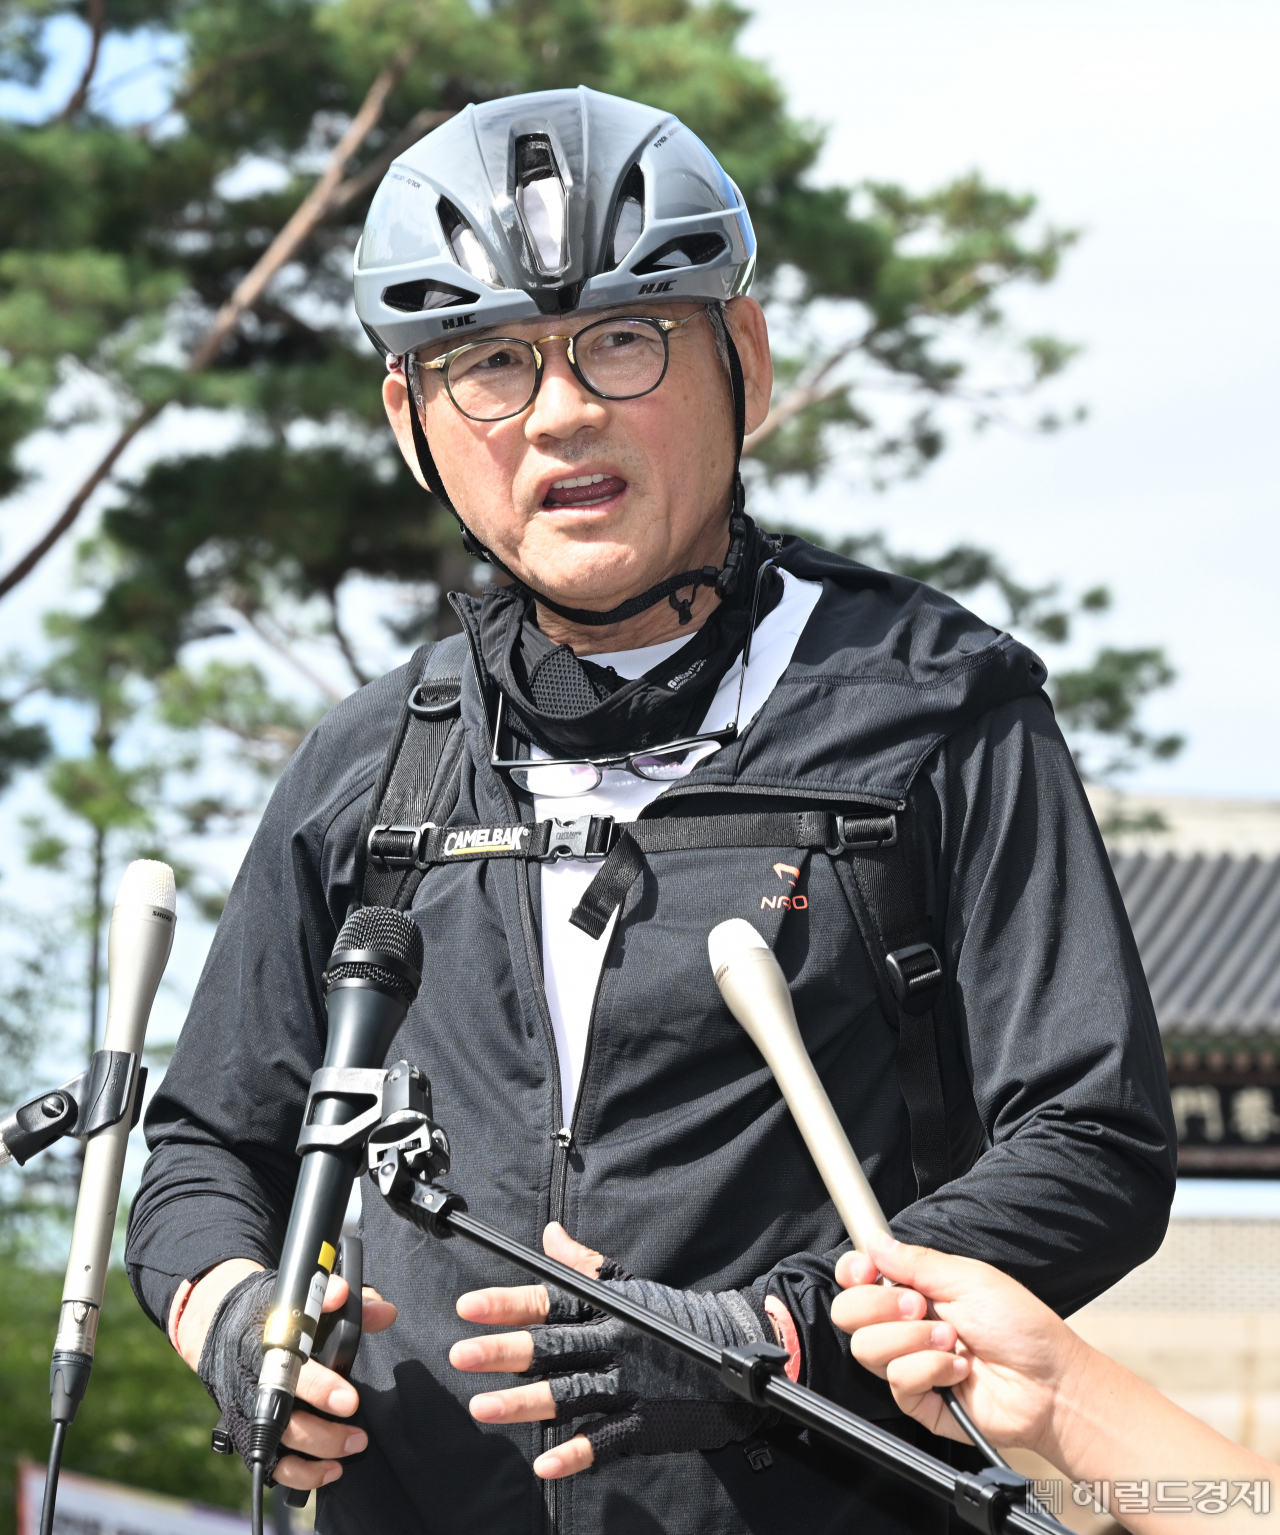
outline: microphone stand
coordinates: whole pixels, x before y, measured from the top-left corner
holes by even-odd
[[[94,1053],[87,1069],[58,1087],[37,1094],[12,1108],[0,1118],[0,1167],[13,1160],[19,1167],[63,1138],[89,1138],[120,1123],[133,1105],[128,1128],[133,1130],[140,1116],[147,1075],[137,1052],[100,1049]],[[93,1355],[60,1349],[56,1341],[51,1370],[51,1417],[54,1423],[41,1520],[41,1532],[51,1531],[63,1452],[68,1431],[86,1391]]]
[[[460,1236],[717,1372],[725,1384],[755,1405],[774,1409],[945,1501],[965,1523],[989,1535],[1066,1535],[1065,1527],[1048,1515],[1027,1507],[1028,1480],[1002,1462],[973,1475],[962,1472],[812,1391],[788,1380],[782,1373],[787,1352],[769,1343],[724,1350],[622,1295],[606,1283],[588,1277],[514,1239],[467,1212],[463,1198],[433,1182],[442,1161],[439,1130],[426,1113],[399,1112],[387,1117],[369,1136],[369,1172],[394,1212],[434,1238]]]

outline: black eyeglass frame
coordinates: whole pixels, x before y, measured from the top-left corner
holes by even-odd
[[[610,316],[590,324],[573,334],[555,333],[529,340],[504,336],[482,337],[462,344],[429,361],[422,361],[415,352],[409,354],[410,366],[415,370],[441,371],[446,394],[454,408],[467,419],[488,424],[511,419],[522,414],[531,407],[541,387],[545,368],[545,361],[540,346],[551,341],[565,341],[566,358],[576,379],[590,394],[603,399],[621,401],[642,398],[656,390],[664,380],[670,364],[669,334],[709,311],[704,305],[680,320],[628,314]],[[660,375],[651,386],[634,394],[615,395],[596,388],[583,374],[575,355],[575,343],[589,332],[621,321],[650,325],[656,330],[663,344],[663,365]],[[477,348],[502,343],[529,349],[535,360],[535,373],[533,385],[528,397],[520,407],[501,416],[481,417],[464,410],[455,397],[450,378],[450,366],[455,359]]]
[[[651,778],[633,766],[635,759],[670,753],[708,743],[715,743],[722,747],[732,743],[739,736],[741,701],[756,626],[763,581],[767,570],[776,566],[776,557],[770,557],[761,564],[756,576],[749,627],[744,646],[733,722],[722,729],[679,739],[640,751],[603,757],[502,759],[498,755],[498,745],[503,722],[505,698],[500,690],[490,735],[490,768],[508,774],[517,769],[577,767],[593,767],[600,773],[595,784],[574,794],[562,795],[540,794],[530,789],[521,790],[540,798],[576,799],[599,788],[605,770],[622,768],[644,781],[662,784],[664,780]]]

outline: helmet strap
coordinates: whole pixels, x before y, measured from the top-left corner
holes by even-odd
[[[727,352],[734,420],[735,456],[729,511],[730,542],[723,567],[707,566],[671,577],[606,612],[568,607],[536,591],[517,576],[471,532],[449,498],[428,443],[415,394],[416,365],[411,353],[403,360],[409,395],[412,437],[419,467],[428,489],[458,521],[465,550],[475,558],[496,566],[514,585],[557,616],[585,627],[604,627],[624,622],[667,599],[683,625],[691,621],[693,599],[699,586],[711,586],[722,600],[732,594],[736,587],[746,543],[745,492],[739,469],[745,436],[745,386],[740,357],[722,310],[717,306],[707,312]],[[690,587],[689,597],[680,601],[675,594]]]

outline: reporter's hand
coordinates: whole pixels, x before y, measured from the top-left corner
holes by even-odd
[[[300,1456],[284,1454],[272,1474],[275,1481],[292,1488],[309,1489],[334,1482],[342,1473],[340,1458],[361,1452],[368,1444],[365,1430],[318,1417],[301,1406],[295,1407],[281,1440],[284,1447],[318,1458],[308,1461]],[[261,1271],[264,1266],[244,1259],[230,1260],[211,1269],[187,1295],[179,1314],[171,1319],[170,1339],[193,1371],[198,1368],[209,1327],[225,1294],[250,1274]],[[358,1393],[350,1381],[310,1360],[303,1367],[298,1381],[297,1402],[349,1419],[359,1405]],[[373,1333],[388,1329],[396,1319],[396,1308],[370,1287],[362,1288],[362,1330]],[[322,1312],[338,1311],[346,1303],[350,1287],[343,1277],[329,1276]],[[178,1313],[182,1296],[175,1300],[174,1313]]]
[[[900,1408],[938,1436],[965,1439],[936,1390],[950,1385],[980,1428],[995,1444],[1030,1448],[1054,1460],[1053,1410],[1056,1392],[1083,1362],[1089,1348],[1050,1310],[1013,1279],[983,1263],[889,1240],[872,1246],[870,1259],[853,1251],[842,1256],[836,1268],[837,1281],[848,1288],[832,1302],[832,1321],[852,1335],[851,1352],[862,1365],[888,1381]],[[899,1288],[875,1285],[876,1267]],[[936,1316],[927,1316],[930,1301]]]
[[[468,1322],[524,1327],[546,1322],[550,1303],[545,1285],[512,1287],[494,1287],[461,1295],[456,1308],[459,1316]],[[461,1340],[453,1345],[448,1359],[457,1370],[472,1372],[493,1371],[523,1373],[533,1361],[533,1337],[527,1330]],[[483,1423],[510,1423],[554,1420],[558,1413],[549,1382],[543,1381],[474,1396],[470,1403],[471,1415]],[[538,1457],[533,1464],[534,1473],[544,1479],[563,1478],[591,1467],[595,1456],[589,1440],[580,1434]],[[571,1238],[560,1224],[552,1221],[543,1232],[543,1251],[588,1277],[597,1277],[604,1256]]]

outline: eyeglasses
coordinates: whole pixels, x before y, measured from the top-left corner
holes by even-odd
[[[684,738],[643,752],[592,758],[562,759],[502,759],[497,752],[502,727],[505,699],[500,692],[491,733],[490,767],[507,774],[516,786],[537,797],[566,798],[588,794],[601,785],[605,769],[621,770],[651,782],[668,783],[687,777],[697,764],[737,738],[744,685],[765,572],[776,561],[769,559],[760,566],[755,583],[749,627],[744,645],[733,721],[722,729]]]
[[[508,337],[489,338],[464,344],[428,362],[412,357],[414,369],[440,372],[450,401],[461,414],[475,421],[493,422],[519,415],[529,407],[541,386],[545,361],[540,347],[551,341],[565,341],[567,359],[576,378],[592,394],[612,401],[639,398],[658,388],[669,366],[669,335],[707,310],[700,309],[682,319],[623,317],[600,320],[571,335],[553,334],[529,341]]]

